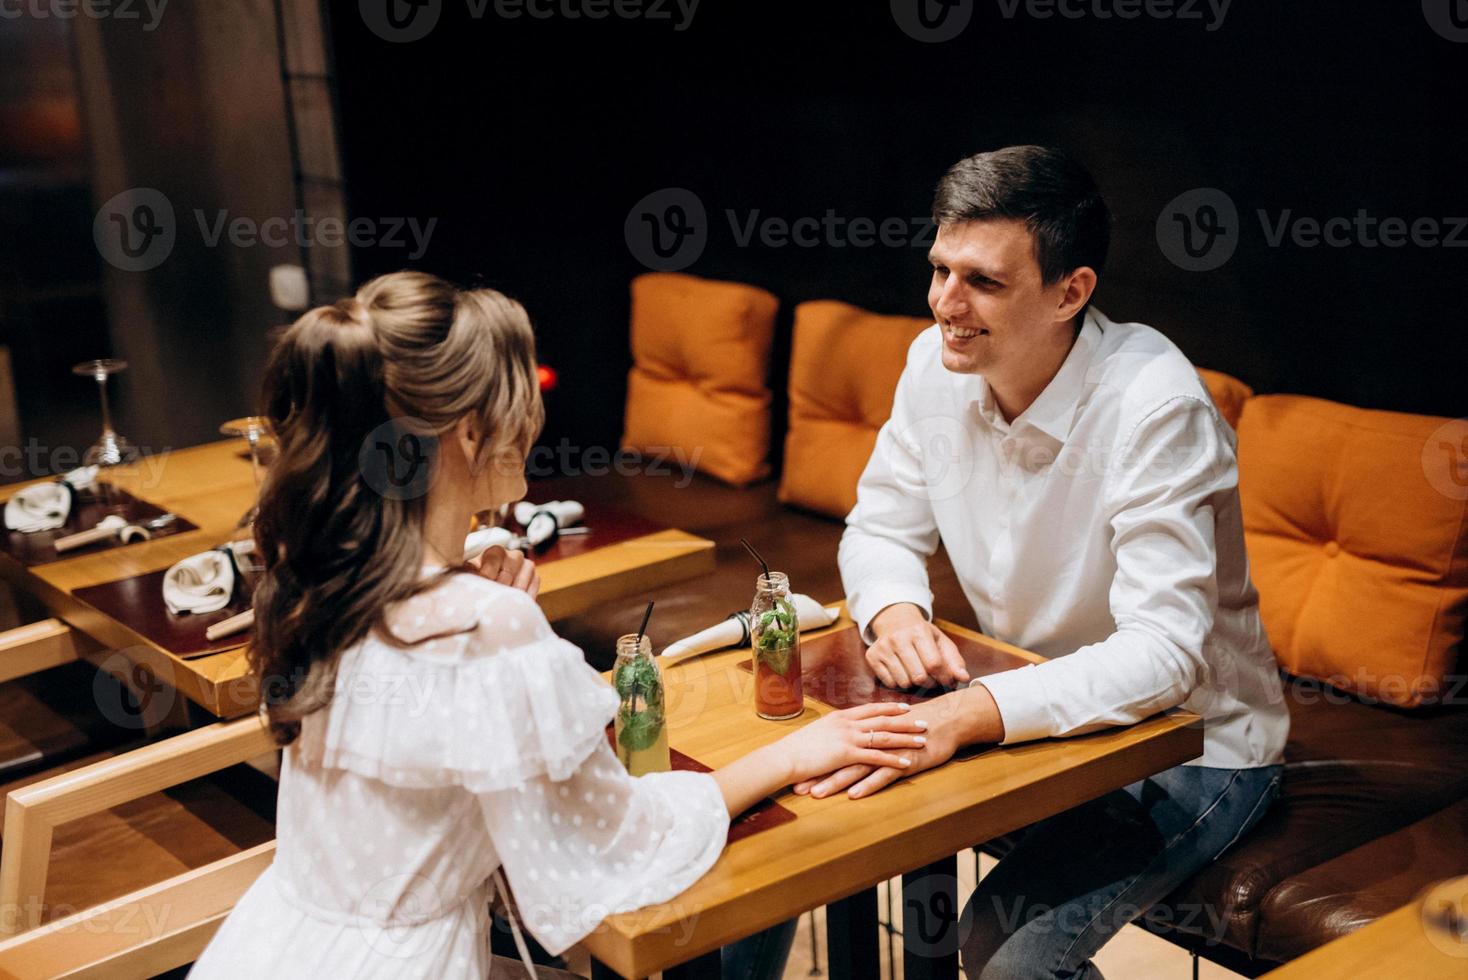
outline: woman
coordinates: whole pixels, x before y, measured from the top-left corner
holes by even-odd
[[[352,298],[308,312],[281,336],[267,366],[263,399],[280,446],[262,491],[255,533],[265,569],[255,594],[256,630],[250,656],[272,729],[283,746],[276,859],[238,904],[196,965],[193,977],[485,977],[490,971],[488,908],[505,871],[527,928],[557,955],[594,928],[607,913],[670,900],[713,865],[724,843],[730,816],[790,783],[853,764],[904,765],[894,749],[918,747],[924,739],[898,706],[872,706],[828,715],[710,775],[679,771],[632,778],[621,768],[604,734],[618,700],[572,645],[556,637],[534,600],[539,583],[532,564],[502,551],[476,567],[463,562],[463,538],[472,516],[524,496],[523,459],[542,422],[530,324],[520,305],[491,290],[461,292],[431,275],[404,272],[372,280]]]

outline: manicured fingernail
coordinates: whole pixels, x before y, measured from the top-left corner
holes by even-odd
[[[915,724],[922,730],[926,730],[930,727],[926,720],[920,720]]]
[[[911,763],[911,759],[904,757],[901,760],[901,767],[909,767]]]
[[[918,745],[926,745],[926,738],[923,736],[916,736],[915,740]]]
[[[898,702],[899,707],[901,711],[906,711],[910,710],[912,706],[910,704],[903,702]]]

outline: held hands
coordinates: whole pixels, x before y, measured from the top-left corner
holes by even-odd
[[[478,567],[479,574],[486,578],[525,592],[533,598],[537,595],[540,587],[540,578],[533,562],[522,551],[495,546],[486,550],[479,558],[469,560]]]
[[[879,639],[866,650],[867,663],[886,687],[897,689],[943,685],[965,684],[971,679],[954,642],[936,626],[930,623],[918,607],[909,603],[899,603],[885,608],[872,620],[871,627]]]
[[[789,765],[790,782],[805,781],[852,766],[905,768],[911,764],[905,758],[913,750],[921,751],[927,743],[927,722],[913,717],[916,713],[904,704],[874,703],[833,712],[787,735],[776,744]]]

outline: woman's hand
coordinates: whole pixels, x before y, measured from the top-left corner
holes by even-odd
[[[909,705],[897,703],[873,703],[833,712],[787,735],[773,746],[784,754],[790,767],[790,782],[799,782],[857,765],[904,768],[910,765],[907,754],[894,751],[902,749],[922,749],[926,744],[927,721],[909,715]]]
[[[479,559],[478,570],[483,577],[525,592],[533,598],[537,595],[540,587],[540,579],[534,563],[522,551],[494,546],[485,551]]]

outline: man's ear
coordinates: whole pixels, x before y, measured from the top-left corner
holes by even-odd
[[[1088,266],[1081,266],[1071,272],[1065,281],[1065,289],[1057,306],[1055,320],[1059,322],[1071,320],[1084,310],[1094,292],[1098,278],[1094,269]]]

